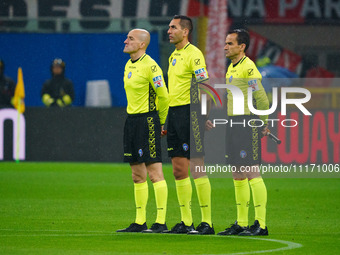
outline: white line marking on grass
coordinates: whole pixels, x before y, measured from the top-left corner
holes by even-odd
[[[43,236],[50,237],[79,237],[84,236],[88,237],[95,236],[106,236],[115,234],[114,232],[102,231],[89,231],[55,230],[29,230],[7,229],[0,229],[0,231],[9,232],[20,232],[11,234],[6,233],[4,234],[0,233],[0,237],[21,237],[25,236],[30,237],[39,237]],[[203,236],[206,237],[211,237],[226,238],[247,239],[263,241],[274,242],[282,244],[287,245],[287,246],[279,248],[264,250],[254,251],[250,251],[231,253],[216,253],[222,255],[240,255],[253,254],[270,253],[274,252],[290,250],[300,248],[304,245],[297,243],[283,240],[275,239],[271,239],[255,237],[250,237],[228,236],[223,237],[219,236]],[[164,234],[167,236],[178,236],[176,235],[172,235]],[[204,254],[207,255],[217,255],[215,254]],[[144,236],[149,236],[148,234]]]
[[[230,238],[247,239],[257,240],[273,242],[284,244],[288,246],[274,249],[255,251],[240,252],[232,253],[228,253],[222,255],[236,255],[255,254],[268,253],[282,251],[295,249],[303,247],[303,245],[298,243],[282,240],[275,239],[271,239],[254,237],[248,237],[230,236],[225,236]],[[226,237],[221,237],[224,238]],[[209,254],[212,255],[214,254]]]

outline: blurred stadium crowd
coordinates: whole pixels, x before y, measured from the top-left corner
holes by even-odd
[[[120,89],[122,85],[122,67],[126,59],[120,53],[123,47],[123,39],[131,28],[138,27],[148,29],[157,39],[151,54],[157,60],[158,59],[163,70],[167,70],[168,58],[172,49],[166,35],[169,21],[174,14],[184,14],[193,18],[196,26],[191,40],[207,55],[212,54],[209,45],[212,37],[224,38],[209,25],[209,10],[223,2],[227,11],[222,15],[228,28],[241,27],[248,29],[251,35],[252,45],[247,54],[251,59],[256,60],[264,77],[277,78],[308,77],[337,78],[340,73],[340,47],[338,43],[340,35],[340,2],[321,0],[316,1],[300,0],[293,1],[283,0],[274,1],[264,0],[260,1],[210,0],[144,0],[128,1],[118,0],[106,1],[62,0],[58,1],[48,0],[3,0],[0,4],[0,37],[3,45],[0,49],[0,57],[5,62],[8,75],[14,78],[18,67],[22,65],[27,91],[26,106],[46,105],[47,99],[41,100],[41,86],[47,78],[51,61],[56,58],[62,58],[67,64],[69,77],[74,83],[76,99],[69,95],[74,105],[82,106],[86,104],[86,81],[91,80],[108,80],[111,93],[113,106],[126,106],[126,101],[120,99],[124,91]],[[88,37],[111,33],[121,34],[123,38],[97,38],[97,48],[95,43],[89,44],[80,51],[76,51],[77,45],[85,44]],[[108,54],[114,59],[122,57],[124,61],[110,62],[102,56]],[[99,40],[116,40],[103,49]],[[318,84],[313,86],[329,87],[339,86],[330,82],[326,84]],[[87,35],[87,38],[69,38],[80,33]],[[208,65],[210,73],[216,67]],[[31,55],[33,43],[36,49]],[[98,50],[98,54],[89,53]],[[35,80],[29,77],[35,75]],[[81,58],[74,55],[81,54]],[[17,37],[19,32],[22,37]]]

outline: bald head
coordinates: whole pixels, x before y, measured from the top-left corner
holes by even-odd
[[[139,41],[144,42],[145,46],[143,47],[146,51],[146,49],[148,46],[150,42],[150,34],[147,30],[143,29],[134,29],[130,31],[130,33],[132,32],[136,37]]]
[[[128,33],[127,38],[124,42],[125,46],[123,51],[126,53],[130,54],[131,59],[138,58],[143,54],[145,54],[145,52],[150,42],[150,34],[147,30],[141,29],[133,29]]]

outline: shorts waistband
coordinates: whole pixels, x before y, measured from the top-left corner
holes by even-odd
[[[173,106],[169,106],[169,108],[176,109],[188,107],[191,105],[189,104],[185,104],[187,105]]]
[[[128,117],[141,117],[150,115],[154,115],[154,114],[158,112],[156,111],[149,111],[151,112],[142,113],[132,114],[128,114]]]

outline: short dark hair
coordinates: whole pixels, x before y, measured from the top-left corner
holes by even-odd
[[[247,31],[244,29],[233,29],[228,32],[228,34],[237,34],[237,41],[239,45],[243,43],[246,45],[245,48],[244,53],[248,49],[250,42],[250,37],[248,31]]]
[[[180,19],[180,24],[182,28],[187,28],[189,30],[189,34],[191,34],[193,30],[193,24],[191,18],[187,16],[183,15],[176,15],[172,18],[175,19]]]

